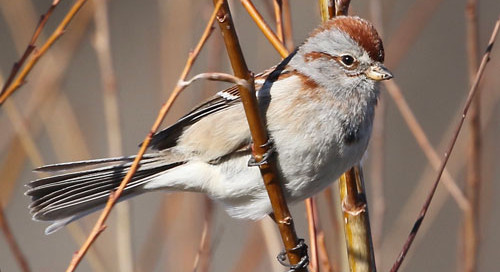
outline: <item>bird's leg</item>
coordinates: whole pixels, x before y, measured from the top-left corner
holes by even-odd
[[[271,138],[269,138],[266,143],[265,143],[259,147],[264,148],[268,147],[267,151],[262,155],[262,159],[258,162],[256,161],[254,153],[254,143],[251,144],[252,150],[252,156],[248,162],[248,166],[251,167],[256,166],[260,166],[268,163],[268,159],[269,159],[271,155],[273,155],[276,149],[274,145],[274,140]]]
[[[282,251],[278,254],[277,259],[280,263],[282,265],[291,268],[287,271],[290,272],[294,272],[303,269],[305,269],[309,263],[309,258],[307,252],[308,247],[306,243],[305,244],[304,239],[299,239],[299,242],[297,246],[289,250],[292,251],[300,251],[301,259],[297,264],[293,265],[286,263],[287,255],[287,251],[285,250]]]

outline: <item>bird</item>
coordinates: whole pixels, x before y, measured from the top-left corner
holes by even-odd
[[[355,16],[338,16],[318,26],[300,46],[277,65],[255,76],[256,97],[272,143],[278,170],[287,202],[293,204],[312,196],[326,188],[343,173],[361,160],[369,142],[381,81],[393,78],[392,73],[383,65],[384,57],[383,43],[374,26],[366,20]],[[210,99],[196,107],[172,125],[153,135],[149,151],[142,159],[138,170],[125,188],[120,201],[148,192],[160,190],[170,192],[199,192],[220,203],[232,218],[258,220],[272,213],[272,208],[258,167],[249,167],[249,162],[252,158],[252,140],[237,87],[233,86],[217,93]],[[86,215],[103,208],[111,192],[116,189],[130,168],[135,156],[129,156],[53,164],[40,167],[35,171],[50,172],[51,176],[40,178],[29,182],[25,194],[32,198],[29,208],[34,220],[53,222],[44,233],[49,234]]]

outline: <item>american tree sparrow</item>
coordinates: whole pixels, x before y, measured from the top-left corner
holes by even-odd
[[[383,66],[384,52],[381,40],[373,26],[368,22],[357,17],[339,16],[318,27],[305,42],[278,65],[256,76],[255,85],[261,110],[265,117],[268,130],[273,141],[288,203],[294,203],[305,199],[324,189],[343,173],[360,160],[368,145],[379,91],[378,81],[392,78],[391,73]],[[251,155],[251,137],[236,86],[215,94],[213,98],[194,109],[171,126],[154,135],[151,145],[153,152],[144,156],[139,169],[124,191],[123,199],[154,190],[201,192],[222,203],[231,217],[247,219],[259,219],[272,212],[269,199],[258,169],[247,165]],[[26,194],[32,198],[30,207],[34,220],[55,221],[45,232],[50,233],[79,218],[103,207],[111,191],[117,187],[129,169],[134,157],[121,157],[57,164],[40,167],[39,171],[64,172],[29,182]],[[90,166],[90,170],[73,170]]]

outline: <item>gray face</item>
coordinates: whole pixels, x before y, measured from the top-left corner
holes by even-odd
[[[375,89],[376,82],[366,77],[365,72],[368,68],[376,63],[362,47],[345,33],[335,28],[332,28],[318,33],[307,40],[300,48],[298,54],[291,60],[290,65],[302,73],[309,76],[321,86],[330,90],[335,93],[339,92],[340,90],[344,93],[354,89],[370,91]]]

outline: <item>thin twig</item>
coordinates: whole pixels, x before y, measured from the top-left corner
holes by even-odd
[[[311,254],[310,263],[309,267],[310,271],[319,272],[318,251],[318,243],[317,239],[318,229],[318,220],[316,202],[314,197],[310,197],[305,200],[306,206],[307,217],[309,234],[310,240],[310,246]]]
[[[266,127],[260,114],[253,84],[253,76],[249,71],[243,56],[232,20],[227,1],[225,1],[217,16],[220,28],[223,34],[224,40],[230,60],[235,76],[247,80],[250,84],[251,89],[247,89],[239,85],[239,92],[244,108],[253,141],[253,155],[257,163],[261,162],[265,153],[270,152],[269,139]],[[279,178],[276,161],[276,156],[270,156],[265,163],[259,165],[259,169],[261,173],[273,210],[274,217],[280,231],[287,255],[291,265],[296,265],[304,256],[302,256],[303,252],[294,250],[299,243],[292,217],[289,211]],[[304,269],[297,269],[297,271],[304,271]]]
[[[31,271],[29,265],[25,256],[22,252],[16,240],[15,239],[10,227],[5,216],[3,209],[3,208],[0,204],[0,229],[4,234],[4,236],[18,264],[22,271],[27,272]]]
[[[38,38],[46,24],[48,20],[57,6],[60,2],[60,0],[54,0],[49,8],[46,13],[42,15],[35,30],[29,43],[20,59],[16,62],[14,64],[10,74],[3,86],[0,92],[0,96],[3,95],[7,88],[12,82],[15,77],[26,60],[34,50],[36,48],[35,44]]]
[[[473,84],[469,92],[467,99],[463,108],[462,115],[443,158],[438,174],[426,200],[417,218],[405,244],[396,261],[391,269],[391,272],[398,271],[410,247],[427,212],[444,170],[455,144],[474,96],[487,64],[500,26],[500,16],[496,23],[480,65]]]
[[[140,162],[154,134],[160,126],[164,118],[169,111],[173,103],[185,87],[177,85],[167,101],[161,108],[157,118],[139,150],[129,171],[122,181],[117,190],[111,193],[104,209],[101,214],[92,231],[84,244],[75,254],[70,264],[67,269],[67,272],[74,271],[89,248],[105,228],[104,224],[112,208],[123,191],[128,182],[137,170]],[[190,71],[195,60],[212,31],[212,25],[218,11],[221,6],[222,0],[218,0],[216,4],[212,15],[198,44],[192,53],[190,54],[179,80],[184,80]]]
[[[259,28],[270,42],[273,46],[284,59],[289,53],[278,36],[273,32],[269,26],[264,20],[253,4],[250,0],[241,0],[242,5],[244,6],[249,14],[256,23]]]
[[[217,81],[220,81],[232,83],[246,88],[250,88],[250,84],[245,80],[237,77],[230,74],[217,72],[212,72],[210,73],[201,73],[188,80],[184,81],[185,80],[180,80],[178,83],[179,86],[186,87],[196,81],[202,79]]]
[[[80,9],[88,0],[78,0],[72,7],[58,26],[42,47],[37,51],[35,53],[32,58],[28,61],[15,80],[12,81],[12,84],[5,88],[5,90],[0,96],[0,105],[15,91],[21,86],[25,83],[25,79],[29,73],[33,68],[38,61],[57,40],[61,36],[63,35],[66,28]]]

